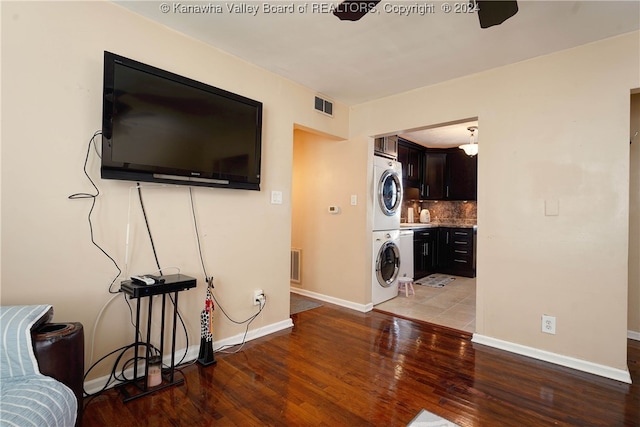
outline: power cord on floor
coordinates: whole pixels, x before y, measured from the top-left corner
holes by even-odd
[[[232,319],[228,316],[214,296],[213,297],[216,302],[223,312],[227,318],[234,323],[239,324],[246,323],[245,331],[241,343],[236,344],[225,345],[213,350],[214,352],[227,353],[231,354],[239,352],[243,348],[246,343],[246,339],[247,337],[250,324],[256,319],[263,310],[266,305],[267,301],[266,295],[264,295],[264,302],[260,304],[259,311],[244,321],[243,322],[239,322]],[[224,351],[225,349],[233,347],[240,345],[241,346],[233,351]]]
[[[85,397],[92,397],[100,394],[110,387],[114,382],[127,382],[132,380],[135,378],[127,378],[125,372],[128,367],[140,360],[146,360],[144,355],[147,353],[152,352],[159,356],[160,352],[159,349],[153,346],[143,342],[135,342],[112,351],[93,363],[85,373],[83,379],[83,384],[85,383],[88,375],[97,365],[108,357],[120,352],[114,363],[108,379],[102,389],[94,393],[89,393],[84,390],[84,384],[83,387],[83,392]],[[124,362],[120,371],[120,376],[117,375],[118,368],[125,354],[128,350],[137,347],[135,346],[146,348],[146,350],[143,356],[134,356]]]

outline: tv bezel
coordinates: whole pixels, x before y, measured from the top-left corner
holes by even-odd
[[[262,112],[263,106],[261,102],[204,83],[134,60],[104,50],[103,99],[101,175],[103,179],[151,182],[168,184],[202,186],[260,191],[261,171],[262,123]],[[253,176],[236,175],[216,173],[209,171],[199,171],[134,164],[129,163],[115,162],[111,160],[113,129],[112,119],[114,115],[113,102],[115,71],[116,64],[124,66],[213,94],[230,100],[248,105],[256,109],[256,136],[254,157],[256,170],[252,171]]]

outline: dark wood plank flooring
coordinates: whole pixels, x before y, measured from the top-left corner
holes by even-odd
[[[168,388],[125,404],[118,392],[112,389],[97,397],[85,399],[83,426],[345,426],[405,426],[424,408],[462,426],[640,426],[640,342],[628,340],[629,365],[634,385],[625,384],[471,343],[471,335],[378,312],[364,314],[324,303],[322,307],[293,315],[294,328],[252,341],[236,354],[216,354],[217,364],[212,366],[189,365],[180,369],[177,375],[185,378],[185,384]]]

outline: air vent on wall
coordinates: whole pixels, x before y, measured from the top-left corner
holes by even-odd
[[[301,283],[301,249],[291,248],[291,266],[290,281],[296,283]]]
[[[318,111],[332,117],[333,115],[333,102],[316,95],[315,97],[315,101],[314,108]]]

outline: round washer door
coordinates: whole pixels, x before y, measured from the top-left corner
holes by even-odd
[[[400,260],[400,254],[398,246],[392,240],[384,243],[378,253],[376,261],[376,274],[378,282],[381,286],[386,288],[391,286],[399,274]]]
[[[392,216],[396,214],[402,202],[402,184],[398,173],[393,170],[385,170],[380,179],[378,186],[378,199],[380,207],[383,213],[388,216]]]

